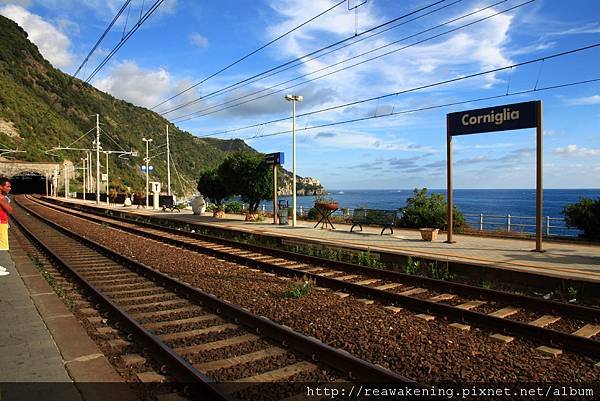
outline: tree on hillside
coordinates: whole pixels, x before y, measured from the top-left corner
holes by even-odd
[[[223,201],[231,195],[232,193],[221,176],[218,174],[217,169],[214,169],[203,172],[199,178],[197,188],[200,193],[218,206],[222,205]]]
[[[233,193],[240,196],[242,201],[248,203],[250,213],[256,213],[258,209],[259,204],[262,199],[271,199],[273,192],[273,176],[272,167],[266,164],[264,160],[264,155],[260,154],[254,154],[247,152],[238,152],[226,158],[224,162],[218,167],[218,173],[227,184]]]

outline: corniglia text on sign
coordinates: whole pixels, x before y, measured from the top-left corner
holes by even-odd
[[[464,114],[461,121],[464,126],[479,124],[484,123],[493,123],[497,125],[502,125],[505,121],[514,120],[518,120],[520,115],[519,111],[511,111],[510,108],[504,108],[501,113],[496,113],[493,109],[489,114],[474,116],[468,114]]]
[[[498,105],[492,107],[462,111],[447,114],[447,127],[448,135],[452,136],[486,132],[502,131],[536,127],[541,117],[541,101],[532,101],[528,102]]]

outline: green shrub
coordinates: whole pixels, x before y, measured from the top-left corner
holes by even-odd
[[[310,208],[307,214],[307,219],[312,220],[318,220],[320,217],[320,215],[316,208],[312,207],[313,208]]]
[[[244,205],[240,202],[238,201],[231,201],[225,204],[225,212],[228,213],[242,213],[244,209],[243,208]]]
[[[445,202],[444,196],[440,194],[432,194],[428,197],[426,188],[422,189],[415,189],[413,193],[413,197],[408,198],[401,220],[401,225],[405,227],[422,228],[432,228],[447,229],[447,202]],[[453,207],[453,214],[454,227],[457,232],[465,225],[464,216],[456,206]]]
[[[310,293],[315,285],[314,281],[309,279],[305,276],[300,280],[298,279],[292,282],[288,287],[288,291],[284,293],[284,297],[289,298],[300,298]]]
[[[578,203],[568,205],[563,208],[562,213],[565,217],[565,221],[568,227],[575,228],[583,231],[583,237],[589,240],[600,240],[600,198],[593,200],[589,198],[581,198]]]

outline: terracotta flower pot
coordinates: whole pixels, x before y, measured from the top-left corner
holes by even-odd
[[[326,210],[334,210],[338,208],[339,206],[340,205],[336,202],[337,203],[316,202],[315,205],[316,208],[318,208]]]
[[[433,241],[437,239],[439,231],[439,229],[427,228],[421,228],[420,231],[422,239],[426,241]]]
[[[259,217],[259,214],[257,213],[246,213],[245,217],[245,221],[257,221]]]
[[[213,217],[218,218],[224,218],[225,216],[225,212],[222,210],[217,210],[213,211]]]

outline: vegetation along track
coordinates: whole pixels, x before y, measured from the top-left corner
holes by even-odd
[[[112,217],[100,216],[52,205],[56,209],[159,241],[244,264],[289,277],[305,277],[315,282],[319,286],[336,290],[340,296],[350,293],[362,298],[365,302],[378,301],[395,311],[398,305],[420,312],[419,318],[432,319],[434,314],[456,321],[455,327],[469,330],[469,326],[459,323],[469,323],[499,331],[537,340],[552,346],[559,346],[592,357],[600,358],[600,309],[569,304],[467,285],[327,260],[231,241],[140,222],[129,222]],[[499,335],[498,339],[506,341],[510,337]]]
[[[393,382],[417,386],[415,382],[392,372],[359,359],[262,317],[257,316],[240,307],[194,288],[127,257],[116,253],[53,222],[40,223],[45,207],[21,197],[16,200],[20,207],[15,209],[14,218],[25,233],[60,265],[69,270],[76,281],[92,293],[101,307],[109,311],[112,319],[118,320],[120,328],[132,334],[138,342],[153,352],[153,356],[181,383],[194,383],[193,388],[204,394],[210,394],[210,399],[254,399],[258,390],[254,385],[258,383],[282,381],[319,382],[348,379],[370,382]],[[293,396],[299,389],[291,386],[276,393],[278,399]],[[207,358],[206,351],[212,351],[212,359]],[[228,383],[222,387],[217,382]],[[237,365],[246,365],[242,370]]]

